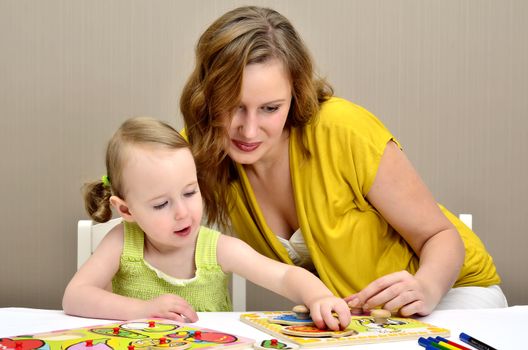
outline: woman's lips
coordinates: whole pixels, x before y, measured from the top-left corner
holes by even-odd
[[[233,144],[240,150],[244,152],[251,152],[258,148],[260,146],[261,142],[248,143],[240,141],[234,140],[233,139]]]

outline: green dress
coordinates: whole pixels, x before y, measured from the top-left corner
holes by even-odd
[[[161,277],[145,262],[143,253],[144,243],[144,233],[137,224],[124,222],[124,244],[119,269],[112,281],[113,292],[125,296],[146,300],[152,299],[164,294],[175,294],[185,299],[197,312],[214,311],[232,311],[232,307],[227,286],[228,277],[217,263],[216,250],[219,232],[202,226],[198,234],[195,254],[196,272],[195,277],[187,280],[178,280],[178,283],[171,283]]]

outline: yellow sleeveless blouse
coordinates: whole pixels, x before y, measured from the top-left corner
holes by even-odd
[[[378,211],[367,202],[366,196],[374,180],[381,157],[389,140],[397,141],[378,119],[366,110],[348,101],[334,97],[322,104],[316,122],[306,127],[306,143],[311,154],[311,159],[303,159],[294,128],[290,137],[290,165],[295,204],[300,227],[320,279],[337,295],[344,297],[359,291],[378,277],[401,270],[407,270],[414,275],[419,265],[419,259],[402,237],[392,229]],[[292,264],[286,250],[266,224],[243,168],[237,164],[240,179],[233,183],[234,206],[230,213],[231,222],[237,235],[262,254],[279,261]],[[456,227],[465,244],[465,261],[455,286],[487,286],[501,283],[494,264],[479,237],[446,209],[440,205],[443,212]]]

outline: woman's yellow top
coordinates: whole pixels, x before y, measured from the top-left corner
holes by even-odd
[[[365,198],[375,178],[381,157],[388,142],[395,139],[379,120],[366,110],[348,101],[335,97],[323,103],[316,121],[306,127],[306,144],[312,156],[308,159],[303,157],[295,134],[297,130],[292,130],[289,147],[291,179],[300,228],[320,279],[337,295],[344,297],[361,290],[378,277],[405,269],[414,275],[419,265],[419,259],[407,243]],[[273,259],[292,264],[286,250],[266,224],[243,167],[238,165],[239,179],[233,184],[234,206],[230,213],[231,221],[236,234],[259,252]],[[486,286],[501,283],[492,259],[478,237],[455,216],[440,205],[443,212],[456,227],[465,244],[465,261],[455,286]]]

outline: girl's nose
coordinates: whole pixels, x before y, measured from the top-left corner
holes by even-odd
[[[174,210],[174,215],[175,219],[179,219],[184,218],[187,216],[188,210],[184,203],[183,203],[180,201],[179,201],[175,203]]]

